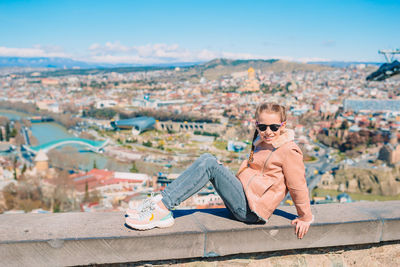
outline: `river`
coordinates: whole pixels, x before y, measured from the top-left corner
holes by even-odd
[[[93,168],[94,162],[96,162],[97,168],[103,169],[105,168],[116,171],[129,171],[131,164],[119,162],[114,159],[101,154],[89,151],[85,147],[78,145],[65,145],[64,147],[57,149],[57,153],[62,153],[65,159],[75,159],[79,161],[78,165],[81,170],[89,170]],[[52,141],[67,138],[77,137],[68,132],[66,128],[59,124],[54,122],[46,122],[44,123],[32,123],[31,131],[33,136],[37,139],[39,145]],[[12,120],[18,120],[32,116],[29,114],[11,110],[0,109],[0,116],[4,116]],[[60,162],[51,162],[54,166],[68,168],[68,163],[64,160],[60,160]]]

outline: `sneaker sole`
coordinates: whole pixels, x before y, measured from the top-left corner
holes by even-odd
[[[174,218],[172,218],[172,217],[163,221],[151,222],[153,223],[145,224],[134,224],[129,222],[129,216],[125,221],[126,224],[132,228],[139,230],[149,230],[157,227],[160,228],[166,228],[172,226],[174,223]]]

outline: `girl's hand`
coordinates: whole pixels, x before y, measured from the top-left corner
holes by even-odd
[[[303,221],[298,218],[292,220],[291,224],[293,225],[296,224],[295,231],[295,233],[299,239],[302,239],[307,232],[308,232],[310,225],[313,221],[314,220],[312,220],[308,222]]]

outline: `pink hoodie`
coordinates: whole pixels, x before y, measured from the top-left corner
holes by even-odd
[[[304,221],[312,221],[312,215],[310,205],[309,192],[307,186],[305,176],[305,169],[303,161],[303,156],[301,151],[294,141],[294,130],[286,129],[273,143],[274,150],[264,149],[257,147],[254,149],[253,162],[247,166],[248,161],[246,160],[241,164],[237,176],[243,186],[250,208],[254,212],[260,217],[267,221],[277,207],[284,198],[288,191],[289,191],[296,207],[299,218]]]

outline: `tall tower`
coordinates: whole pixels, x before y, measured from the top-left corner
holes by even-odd
[[[251,80],[256,78],[255,71],[251,66],[248,70],[248,79]]]
[[[259,81],[257,80],[255,71],[251,66],[248,70],[248,79],[244,82],[243,87],[239,89],[239,91],[244,92],[256,92],[260,90],[260,88]]]

